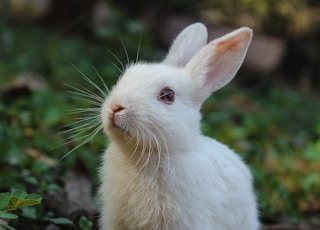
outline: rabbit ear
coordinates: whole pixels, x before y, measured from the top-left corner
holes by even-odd
[[[173,65],[179,67],[184,67],[189,60],[204,46],[207,44],[207,39],[208,35],[206,27],[201,23],[194,23],[183,30],[176,38],[171,46],[167,56],[162,62]]]
[[[197,88],[196,91],[196,97],[197,103],[201,103],[215,91],[221,88],[231,81],[239,69],[244,59],[253,35],[252,30],[246,27],[243,27],[213,41],[204,47],[190,60],[186,66],[186,68],[190,73]]]

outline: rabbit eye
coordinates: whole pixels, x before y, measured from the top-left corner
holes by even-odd
[[[158,97],[156,98],[160,101],[164,103],[169,105],[173,103],[175,99],[175,92],[171,89],[172,88],[166,87],[164,88],[160,91],[160,92]]]

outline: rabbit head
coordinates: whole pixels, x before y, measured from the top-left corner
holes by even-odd
[[[189,149],[200,134],[200,122],[201,116],[199,111],[203,102],[215,91],[227,84],[234,76],[242,64],[252,37],[252,31],[248,28],[242,28],[217,39],[207,44],[207,29],[202,23],[195,23],[184,29],[177,37],[173,43],[166,58],[160,63],[136,63],[127,68],[104,102],[102,109],[102,119],[104,130],[112,141],[120,142],[121,146],[128,146],[128,148],[137,148],[142,143],[143,149],[156,147],[158,151],[174,152]]]

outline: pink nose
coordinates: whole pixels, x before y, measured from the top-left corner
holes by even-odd
[[[113,105],[111,109],[112,109],[112,114],[111,112],[109,117],[110,121],[114,123],[115,119],[115,117],[116,113],[124,109],[125,108],[118,104],[114,105]]]

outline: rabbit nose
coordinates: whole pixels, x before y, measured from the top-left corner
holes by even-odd
[[[113,113],[116,113],[124,109],[124,107],[120,106],[122,105],[117,104],[113,106],[112,105],[112,109]]]
[[[115,122],[116,114],[117,113],[125,108],[118,104],[115,105],[114,104],[111,108],[112,111],[109,117],[109,118],[113,123]]]

